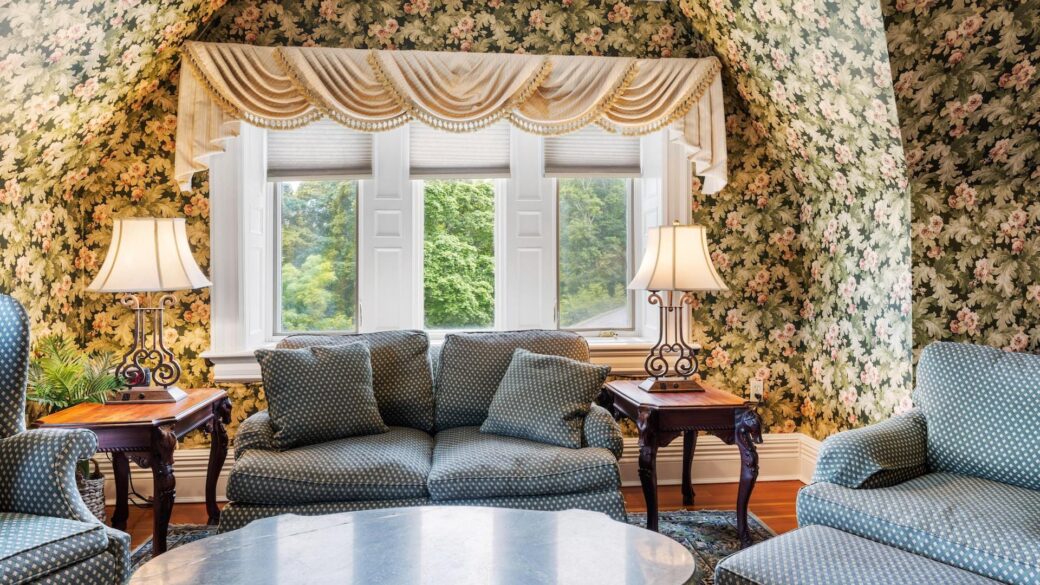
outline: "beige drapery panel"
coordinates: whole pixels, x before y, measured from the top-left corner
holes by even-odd
[[[175,175],[179,188],[188,192],[193,174],[207,168],[207,158],[223,151],[225,141],[238,135],[241,122],[272,129],[292,129],[325,116],[351,129],[368,132],[388,131],[414,119],[446,131],[467,132],[505,119],[527,132],[543,135],[565,134],[592,124],[628,135],[642,135],[668,128],[672,140],[684,146],[696,173],[704,177],[704,192],[717,193],[727,182],[725,129],[720,68],[718,59],[652,59],[401,51],[377,51],[335,48],[278,47],[189,42],[185,45],[180,80]]]

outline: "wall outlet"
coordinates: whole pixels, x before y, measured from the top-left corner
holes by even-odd
[[[764,381],[756,378],[750,379],[749,398],[749,402],[761,402],[764,394]]]

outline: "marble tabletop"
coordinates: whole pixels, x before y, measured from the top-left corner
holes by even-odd
[[[663,585],[693,583],[700,572],[692,555],[680,544],[660,534],[613,520],[600,513],[578,510],[552,512],[476,507],[414,507],[363,511],[311,517],[286,515],[256,521],[243,528],[180,546],[148,562],[134,574],[130,585],[272,584],[460,584]]]

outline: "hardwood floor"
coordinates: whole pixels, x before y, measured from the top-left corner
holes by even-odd
[[[777,533],[789,531],[797,527],[795,515],[795,496],[802,483],[798,481],[783,481],[779,482],[759,482],[753,492],[750,507],[751,511]],[[695,485],[695,509],[731,509],[735,508],[737,483]],[[152,529],[152,511],[131,506],[127,530],[132,535],[132,546],[136,547],[150,537]],[[204,504],[180,503],[174,505],[171,524],[204,524],[207,518]],[[681,508],[681,493],[678,485],[660,486],[658,497],[661,510],[673,510]],[[639,487],[627,487],[623,489],[627,509],[632,512],[645,512],[645,502]],[[110,506],[108,513],[113,513]]]

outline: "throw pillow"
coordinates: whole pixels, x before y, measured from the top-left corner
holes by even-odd
[[[373,389],[369,347],[364,341],[346,345],[292,349],[262,349],[254,352],[259,362],[272,427],[274,445],[281,450],[353,436],[383,433],[389,430],[380,416]]]
[[[576,449],[581,447],[584,421],[610,370],[609,366],[596,365],[558,356],[538,354],[519,348],[514,351],[512,360],[495,393],[488,411],[487,418],[481,427],[481,432],[508,436]]]

